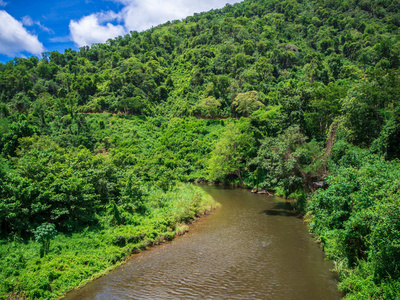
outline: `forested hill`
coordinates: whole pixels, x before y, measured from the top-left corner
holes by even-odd
[[[140,33],[136,32],[74,51],[68,48],[63,55],[57,52],[44,53],[42,58],[18,58],[0,65],[0,96],[2,117],[18,113],[33,113],[43,125],[47,118],[78,112],[121,112],[129,114],[180,116],[248,116],[260,107],[278,106],[282,114],[282,127],[298,124],[308,135],[321,139],[334,118],[343,113],[351,114],[351,122],[369,134],[364,137],[355,137],[358,142],[369,143],[377,137],[387,115],[380,112],[396,100],[379,94],[382,88],[396,89],[397,70],[400,63],[399,27],[400,23],[400,2],[384,0],[370,1],[301,1],[247,0],[221,9],[194,15],[183,20],[170,22]],[[375,106],[365,117],[358,119],[359,108],[371,103]],[[362,96],[365,92],[369,99]]]
[[[0,66],[0,299],[48,299],[62,296],[65,292],[107,271],[129,255],[185,232],[184,223],[215,207],[213,199],[199,188],[182,182],[210,181],[260,189],[292,200],[293,208],[304,213],[312,232],[334,264],[341,280],[340,287],[348,299],[399,299],[400,295],[400,33],[400,0],[315,0],[246,0],[240,3],[164,24],[140,33],[136,32],[74,51],[44,53],[43,57],[17,58]]]

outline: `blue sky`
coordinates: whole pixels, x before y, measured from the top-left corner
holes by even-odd
[[[58,51],[62,52],[67,48],[77,49],[82,46],[105,42],[107,39],[126,34],[133,30],[142,31],[170,20],[181,19],[194,13],[223,7],[228,3],[233,4],[243,0],[96,0],[68,0],[38,1],[0,0],[0,61],[5,62],[16,57],[28,57],[32,55],[40,56],[42,52]]]

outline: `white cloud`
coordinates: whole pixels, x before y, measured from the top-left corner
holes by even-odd
[[[165,0],[120,0],[118,1],[126,5],[121,12],[122,18],[124,19],[125,25],[128,31],[133,30],[140,31],[148,29],[152,27],[169,21],[182,19],[197,12],[197,13],[224,7],[226,3],[234,4],[243,0]]]
[[[89,45],[93,43],[104,42],[110,38],[113,38],[119,35],[123,35],[130,31],[142,31],[169,21],[182,19],[197,12],[201,12],[224,7],[227,3],[231,4],[240,2],[244,0],[111,0],[125,5],[119,13],[111,12],[93,14],[84,17],[78,21],[71,20],[70,25],[71,39],[79,46]],[[103,23],[117,21],[123,23],[123,25],[114,25],[110,23],[105,24]]]
[[[15,19],[4,10],[0,10],[0,53],[12,57],[10,56],[20,55],[20,52],[24,51],[28,52],[32,54],[38,55],[45,51],[43,44],[38,40],[37,36],[30,34],[23,26],[23,24]]]
[[[26,26],[30,26],[34,25],[34,23],[31,17],[29,16],[24,16],[22,19],[22,23]]]
[[[64,43],[69,42],[71,41],[71,37],[69,36],[56,36],[58,37],[50,38],[49,40],[50,42],[59,43]]]
[[[119,19],[119,15],[114,12],[110,11],[109,12],[105,12],[93,14],[86,16],[82,18],[78,21],[71,20],[69,26],[71,38],[78,47],[83,46],[90,45],[94,43],[101,43],[106,41],[110,38],[125,34],[125,28],[120,25],[114,25],[106,22],[117,20]],[[105,23],[105,25],[101,25]]]
[[[2,0],[0,0],[0,6],[5,7],[8,3]]]
[[[54,31],[51,29],[43,25],[38,21],[34,23],[43,31],[45,31],[49,33],[54,34]]]
[[[51,29],[41,24],[40,21],[33,21],[33,19],[29,16],[24,16],[22,19],[22,21],[23,25],[27,26],[31,26],[36,25],[43,31],[45,31],[49,33],[54,33]]]

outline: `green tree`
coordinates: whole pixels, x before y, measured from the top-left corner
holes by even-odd
[[[320,171],[319,166],[319,160],[321,156],[321,147],[314,142],[306,144],[306,138],[297,126],[290,127],[281,134],[275,137],[266,137],[258,150],[257,157],[250,161],[249,167],[257,172],[259,176],[259,183],[260,187],[268,190],[281,189],[287,197],[298,190],[310,189],[307,184],[311,184],[313,179],[318,177]]]
[[[210,117],[214,117],[218,115],[219,109],[221,106],[221,105],[220,101],[219,101],[212,96],[210,96],[201,100],[201,101],[198,105],[198,107],[200,111],[202,116]]]
[[[35,235],[35,241],[41,244],[40,253],[40,257],[43,257],[49,253],[50,249],[50,244],[51,240],[57,237],[57,230],[55,229],[55,225],[50,223],[44,223],[37,227],[34,233]]]
[[[250,92],[243,93],[239,93],[236,97],[234,101],[232,102],[232,106],[236,113],[240,116],[248,116],[252,113],[257,110],[264,105],[260,100],[259,102],[259,96],[258,92],[254,91],[250,91]]]
[[[13,122],[10,126],[9,131],[1,138],[0,143],[0,149],[4,156],[15,156],[15,152],[19,144],[19,139],[24,137],[28,137],[39,133],[38,128],[29,124],[24,115],[20,115],[19,122]]]
[[[242,174],[245,168],[246,162],[245,164],[246,155],[249,150],[253,138],[247,134],[242,132],[234,123],[228,124],[224,133],[211,152],[209,161],[208,162],[208,177],[210,181],[223,180],[228,176],[232,174],[236,175],[244,186],[247,186],[242,177]]]

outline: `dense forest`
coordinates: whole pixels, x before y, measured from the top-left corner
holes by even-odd
[[[186,230],[184,224],[216,206],[212,199],[199,188],[188,183],[206,181],[260,189],[295,201],[296,209],[303,212],[313,234],[335,266],[341,280],[339,287],[349,299],[396,299],[400,297],[400,80],[400,0],[284,0],[246,0],[240,3],[164,24],[143,32],[136,32],[74,51],[43,53],[42,57],[16,58],[0,66],[0,298],[54,298],[115,266],[131,253],[172,238]]]

